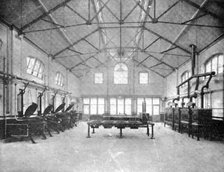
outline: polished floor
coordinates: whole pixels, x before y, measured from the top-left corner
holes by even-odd
[[[86,138],[87,134],[87,124],[82,122],[76,127],[59,134],[55,133],[53,137],[43,140],[40,138],[36,138],[37,144],[33,144],[29,141],[5,143],[0,142],[0,171],[3,172],[74,172],[156,172],[224,172],[224,142],[203,140],[199,141],[190,138],[185,134],[180,134],[171,130],[169,127],[165,127],[161,124],[156,124],[155,129],[155,139],[150,139],[146,134],[146,129],[133,130],[129,129],[122,130],[124,136],[121,140],[119,137],[119,130],[115,128],[111,129],[107,129],[99,128],[91,138]]]

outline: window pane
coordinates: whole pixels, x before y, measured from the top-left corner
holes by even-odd
[[[159,98],[153,98],[153,104],[159,104]]]
[[[118,99],[118,114],[124,114],[124,99]]]
[[[214,57],[212,60],[212,71],[215,71],[217,75],[217,57]]]
[[[104,112],[104,98],[98,98],[98,114],[103,114]]]
[[[126,65],[122,63],[120,63],[116,65],[114,69],[114,83],[117,84],[127,84],[128,82],[128,69]]]
[[[146,104],[152,104],[152,98],[145,98]]]
[[[115,98],[111,98],[110,101],[110,113],[111,115],[115,115],[116,113],[116,99]]]
[[[31,74],[32,73],[32,69],[28,68],[27,71],[28,74]]]
[[[116,99],[115,98],[111,98],[110,100],[110,104],[116,104]]]
[[[138,105],[137,107],[137,111],[138,115],[140,113],[142,113],[142,105]]]
[[[29,63],[27,67],[27,72],[28,74],[32,74],[33,69],[35,61],[35,59],[34,58],[30,58]]]
[[[104,104],[104,98],[98,98],[98,104]]]
[[[27,68],[28,68],[30,60],[30,57],[27,57]]]
[[[146,113],[150,113],[148,114],[152,115],[152,104],[146,104]]]
[[[137,104],[140,105],[142,105],[142,102],[145,100],[142,98],[138,98],[137,100]]]
[[[84,109],[83,110],[84,114],[89,114],[89,105],[84,105],[83,107]]]
[[[209,61],[206,65],[206,72],[211,72],[211,61]]]
[[[35,76],[37,76],[39,70],[40,64],[40,63],[37,59],[34,67],[33,74]]]
[[[95,104],[96,106],[97,102],[97,99],[95,98],[91,98],[91,104]]]
[[[131,105],[127,104],[129,105],[125,105],[125,114],[127,115],[131,115]]]
[[[115,115],[116,113],[116,105],[112,104],[110,104],[110,113],[111,115]]]
[[[153,109],[153,115],[159,115],[159,106],[155,106],[154,104]]]
[[[43,65],[41,65],[39,70],[38,77],[41,78],[42,78],[43,74]]]
[[[223,63],[224,59],[224,56],[222,55],[219,56],[218,67],[218,73],[222,73],[223,72],[223,68],[224,62]]]
[[[104,112],[104,105],[98,105],[98,114],[103,114]]]
[[[84,104],[89,104],[89,98],[84,98],[83,101]]]
[[[90,114],[93,115],[97,114],[97,105],[95,105],[91,104],[90,109]]]

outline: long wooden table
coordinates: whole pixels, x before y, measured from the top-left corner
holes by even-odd
[[[135,129],[142,128],[147,128],[147,133],[146,133],[149,137],[149,124],[151,127],[152,132],[151,135],[151,139],[154,139],[154,123],[139,116],[135,116],[117,115],[110,115],[104,116],[96,115],[91,115],[90,118],[91,119],[87,122],[88,126],[88,133],[87,138],[90,138],[90,128],[94,129],[93,130],[93,135],[95,132],[95,128],[100,128],[98,127],[102,126],[105,128],[110,128],[115,127],[119,129],[120,129],[120,138],[122,138],[122,129],[127,128]]]

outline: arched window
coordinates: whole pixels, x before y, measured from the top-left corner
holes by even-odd
[[[56,74],[55,81],[56,85],[63,86],[64,84],[64,75],[63,77],[62,73],[58,72]]]
[[[44,65],[39,59],[32,57],[27,57],[27,73],[37,77],[41,79],[43,78]]]
[[[181,76],[181,83],[187,80],[190,76],[190,72],[188,70],[184,72],[183,72]],[[183,87],[187,86],[187,84],[186,82],[183,86]]]
[[[205,72],[211,72],[213,71],[217,73],[215,74],[222,73],[223,73],[224,57],[222,54],[218,54],[220,55],[215,55],[208,59],[205,64]]]
[[[128,84],[128,69],[126,65],[127,64],[121,63],[117,63],[119,64],[115,65],[114,70],[114,84]]]

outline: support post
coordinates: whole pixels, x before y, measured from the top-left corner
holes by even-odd
[[[149,125],[147,123],[147,136],[149,136]]]
[[[122,138],[122,128],[120,128],[120,138]]]
[[[88,123],[88,133],[87,138],[91,138],[90,133],[90,125]]]
[[[152,133],[151,138],[151,139],[155,139],[154,136],[154,124],[151,124]]]

